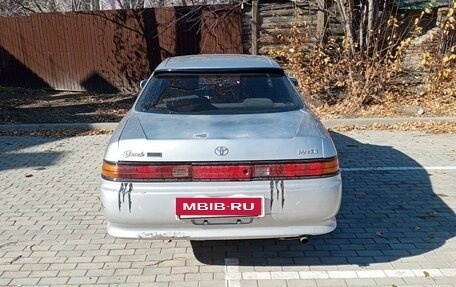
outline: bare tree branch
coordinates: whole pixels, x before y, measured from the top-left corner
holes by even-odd
[[[38,12],[33,9],[23,4],[22,1],[16,0],[12,0],[23,9],[29,12],[33,13],[37,13]]]
[[[33,2],[35,6],[39,11],[39,12],[43,13],[44,12],[41,6],[37,1],[38,0],[33,0]]]

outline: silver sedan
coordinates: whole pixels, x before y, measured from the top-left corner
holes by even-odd
[[[336,228],[336,215],[340,206],[342,185],[336,149],[329,134],[319,120],[306,106],[292,82],[276,62],[265,56],[233,55],[200,55],[169,58],[160,64],[147,81],[141,83],[142,90],[133,107],[119,124],[106,149],[102,170],[101,197],[103,210],[108,222],[108,233],[115,237],[160,239],[179,238],[196,240],[305,237],[330,232]]]

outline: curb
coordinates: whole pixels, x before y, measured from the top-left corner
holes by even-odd
[[[113,122],[109,123],[60,123],[38,124],[18,124],[4,125],[0,125],[0,131],[24,131],[47,130],[59,130],[63,129],[86,130],[114,130],[118,123]]]
[[[327,119],[322,121],[326,128],[331,128],[343,126],[358,126],[378,124],[395,124],[405,122],[428,122],[433,121],[456,122],[456,117],[413,117],[409,118],[364,118],[342,119]],[[109,122],[107,123],[60,123],[38,124],[22,124],[0,125],[0,131],[23,131],[46,130],[75,129],[73,130],[114,130],[118,123],[114,122]]]

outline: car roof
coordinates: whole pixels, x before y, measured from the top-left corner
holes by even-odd
[[[282,69],[278,63],[271,59],[265,56],[234,54],[203,54],[199,55],[179,56],[169,58],[162,62],[155,70],[155,72],[162,71],[178,71],[201,70],[228,70],[261,69]]]

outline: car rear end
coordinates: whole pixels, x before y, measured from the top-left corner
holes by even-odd
[[[336,226],[335,216],[339,208],[340,200],[340,174],[336,176],[316,178],[312,180],[302,179],[287,179],[247,181],[193,182],[170,182],[150,183],[146,182],[126,184],[105,180],[102,185],[102,198],[105,214],[109,221],[108,232],[115,237],[142,238],[230,239],[255,238],[276,238],[323,234],[332,231]],[[214,204],[220,203],[224,206],[222,211]],[[211,207],[208,202],[213,202]],[[241,210],[237,208],[240,204]]]
[[[217,71],[217,75],[197,76],[199,85],[188,95],[180,94],[190,90],[175,86],[171,96],[163,100],[157,99],[152,107],[142,94],[135,107],[119,125],[107,148],[102,170],[101,199],[104,213],[108,221],[108,231],[112,236],[131,238],[181,238],[201,240],[214,239],[275,238],[322,234],[334,230],[341,199],[341,178],[336,150],[328,134],[316,117],[303,106],[298,97],[291,99],[278,99],[275,92],[265,100],[258,96],[247,98],[237,95],[248,88],[251,79],[266,78],[265,84],[270,88],[290,84],[284,80],[282,71],[274,67],[275,71],[261,72],[236,74]],[[220,98],[221,94],[240,98],[228,103]],[[172,77],[183,77],[187,86],[191,76],[178,74]],[[223,85],[223,93],[209,94]],[[287,93],[293,95],[293,88],[287,87]],[[193,95],[197,93],[204,93],[203,99]],[[161,90],[161,94],[166,94],[166,88]],[[262,86],[255,81],[255,87]]]

